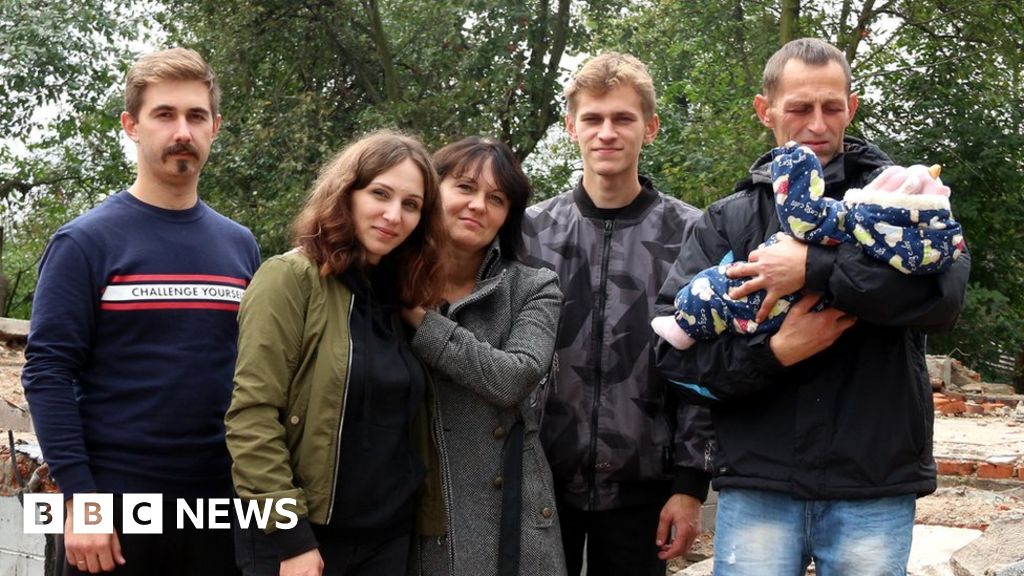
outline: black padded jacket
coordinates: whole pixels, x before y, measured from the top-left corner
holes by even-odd
[[[951,329],[963,303],[971,259],[965,252],[950,270],[938,275],[908,276],[868,256],[857,245],[845,244],[836,247],[808,246],[805,290],[826,294],[836,308],[859,317],[857,323],[826,350],[788,368],[781,366],[769,348],[769,335],[746,336],[728,335],[700,342],[681,352],[660,341],[655,351],[658,370],[691,402],[710,405],[717,442],[714,486],[761,489],[785,492],[802,499],[853,499],[931,493],[936,485],[932,451],[933,405],[925,361],[926,332]],[[750,177],[738,185],[735,193],[711,205],[686,243],[658,299],[659,313],[670,313],[674,293],[699,271],[720,262],[729,254],[740,261],[779,228],[768,169],[771,158],[766,154],[751,168]],[[891,161],[875,146],[847,136],[844,151],[825,167],[826,195],[839,198],[850,187],[862,187]]]

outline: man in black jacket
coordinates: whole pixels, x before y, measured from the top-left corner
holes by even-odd
[[[830,247],[804,244],[788,236],[770,248],[756,249],[760,243],[779,230],[770,177],[770,153],[759,158],[734,194],[711,205],[688,240],[658,298],[659,313],[670,313],[675,292],[700,270],[724,261],[747,261],[730,269],[729,276],[750,279],[729,296],[737,299],[762,288],[769,292],[758,319],[762,320],[779,296],[798,291],[804,293],[776,334],[748,336],[725,334],[681,352],[659,341],[656,362],[661,374],[676,384],[688,401],[710,405],[718,444],[714,485],[720,491],[715,548],[715,575],[801,575],[812,558],[820,574],[904,574],[909,553],[916,497],[935,491],[932,445],[933,408],[924,357],[926,332],[951,329],[962,304],[970,266],[969,254],[963,254],[950,271],[936,275],[907,276],[870,257],[853,243]],[[863,186],[892,161],[874,145],[844,134],[859,104],[850,87],[850,69],[842,53],[822,40],[800,39],[787,44],[770,59],[765,69],[763,91],[753,102],[760,121],[773,131],[778,146],[792,139],[812,149],[823,165],[827,196],[838,198],[849,188]],[[823,294],[832,304],[820,313],[809,310]]]

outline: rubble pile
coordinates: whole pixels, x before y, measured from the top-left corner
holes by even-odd
[[[0,497],[15,496],[22,492],[36,493],[40,492],[55,493],[59,491],[49,474],[48,466],[42,462],[41,454],[38,453],[38,449],[26,444],[15,444],[15,451],[16,458],[12,461],[10,454],[10,449],[7,445],[0,448]]]

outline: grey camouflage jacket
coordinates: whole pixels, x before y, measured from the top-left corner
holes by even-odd
[[[545,388],[541,438],[553,472],[557,496],[567,505],[581,510],[605,510],[663,501],[671,490],[704,499],[710,477],[713,442],[707,411],[681,403],[653,368],[652,332],[649,323],[654,313],[655,299],[691,227],[701,214],[696,208],[657,191],[649,180],[641,178],[642,192],[630,205],[614,212],[595,207],[580,183],[575,189],[528,208],[524,225],[524,236],[531,263],[555,270],[565,299],[556,346],[560,366],[554,382]]]

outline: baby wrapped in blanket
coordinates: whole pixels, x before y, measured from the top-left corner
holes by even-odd
[[[948,269],[965,248],[961,227],[951,216],[949,199],[950,191],[938,178],[939,166],[889,167],[863,189],[849,189],[841,200],[825,197],[821,163],[811,150],[792,142],[773,150],[771,172],[778,216],[783,231],[801,241],[828,246],[855,242],[868,254],[907,274],[934,274]],[[657,334],[678,349],[687,349],[697,340],[712,338],[727,331],[739,334],[754,334],[777,331],[791,305],[801,297],[799,293],[787,295],[778,301],[763,323],[754,321],[766,293],[762,290],[741,299],[730,299],[727,291],[743,283],[744,279],[729,279],[726,275],[727,262],[698,273],[676,295],[674,316],[655,317],[650,324]],[[777,241],[774,235],[761,245],[766,247]],[[813,310],[823,309],[828,304],[823,300]]]

